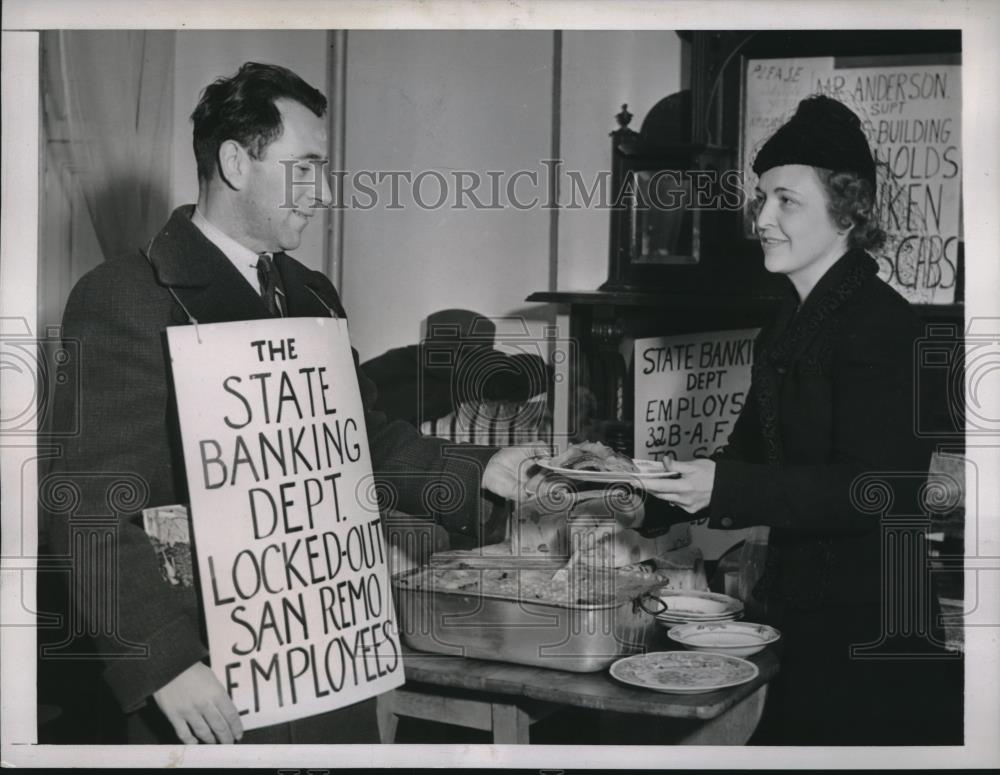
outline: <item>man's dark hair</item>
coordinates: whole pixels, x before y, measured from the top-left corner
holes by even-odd
[[[216,172],[219,147],[225,140],[234,140],[245,147],[252,158],[260,159],[269,144],[280,136],[283,130],[280,111],[274,104],[276,99],[285,98],[299,102],[318,116],[324,116],[328,102],[322,93],[308,84],[291,70],[277,65],[248,62],[241,66],[237,73],[231,77],[218,79],[204,89],[198,104],[191,116],[193,124],[193,143],[199,181],[210,181]]]

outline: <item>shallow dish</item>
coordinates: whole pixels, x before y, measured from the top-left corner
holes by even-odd
[[[734,622],[743,618],[743,614],[740,613],[735,615],[723,617],[706,619],[699,619],[689,618],[682,616],[674,616],[662,615],[654,617],[655,621],[660,625],[668,630],[678,625],[691,624],[708,624]]]
[[[594,471],[571,469],[557,466],[544,459],[540,459],[535,461],[540,467],[569,479],[592,483],[618,483],[641,487],[645,481],[674,478],[681,476],[678,472],[665,471],[661,462],[634,458],[633,462],[639,470],[638,472],[616,471]]]
[[[740,685],[753,680],[759,675],[759,669],[753,663],[738,657],[718,653],[683,651],[664,651],[626,657],[611,664],[610,674],[623,683],[656,691],[675,694],[692,694],[709,692]]]
[[[693,651],[720,653],[740,657],[744,657],[757,653],[780,639],[780,632],[774,628],[764,624],[731,621],[712,623],[695,623],[683,624],[672,627],[667,634],[670,639]]]
[[[659,618],[678,618],[687,621],[696,621],[730,619],[742,613],[745,607],[740,600],[723,594],[696,590],[674,590],[660,589],[651,594],[656,599],[650,602],[655,610],[649,611]]]

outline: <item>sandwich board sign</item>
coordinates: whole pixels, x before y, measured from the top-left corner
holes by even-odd
[[[370,502],[372,470],[362,403],[345,320],[324,318],[284,318],[168,328],[167,333],[189,492],[194,543],[212,670],[231,696],[247,730],[334,710],[391,690],[404,682],[402,659],[387,569],[387,555],[377,503]]]

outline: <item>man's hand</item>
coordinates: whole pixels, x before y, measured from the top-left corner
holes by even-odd
[[[238,712],[225,690],[209,667],[199,662],[193,665],[152,695],[154,699],[173,726],[180,740],[185,744],[216,743],[230,744],[241,739],[243,731]]]
[[[716,463],[709,459],[698,459],[685,462],[664,460],[665,470],[681,473],[679,478],[650,480],[644,483],[646,491],[653,496],[673,504],[692,514],[696,513],[710,504],[713,487]]]
[[[528,470],[534,466],[537,457],[550,455],[550,449],[544,442],[538,441],[524,445],[504,448],[495,453],[487,465],[482,478],[482,487],[505,499],[515,501],[523,500],[525,496],[525,489],[529,480]]]

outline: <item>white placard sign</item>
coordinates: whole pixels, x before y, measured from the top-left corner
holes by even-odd
[[[362,404],[345,320],[291,318],[169,328],[167,332],[190,497],[190,506],[212,669],[234,701],[246,730],[330,711],[382,693],[404,683],[403,670],[379,514],[376,505],[362,503],[372,472]]]
[[[759,329],[737,330],[637,339],[634,346],[635,393],[634,446],[636,458],[685,460],[709,456],[725,445],[746,400],[750,384],[754,341]],[[713,559],[744,537],[745,531],[715,531],[696,523],[692,530],[692,541],[702,549],[706,559]]]
[[[751,60],[747,66],[743,137],[744,175],[751,186],[756,179],[749,168],[758,150],[771,134],[793,114],[801,98],[820,93],[840,100],[859,116],[879,166],[878,203],[882,225],[889,235],[885,245],[871,252],[878,261],[880,276],[912,302],[943,304],[954,302],[961,238],[961,67],[942,55],[940,63],[908,63],[905,58],[883,58],[887,63],[872,67],[872,59],[825,57]]]

